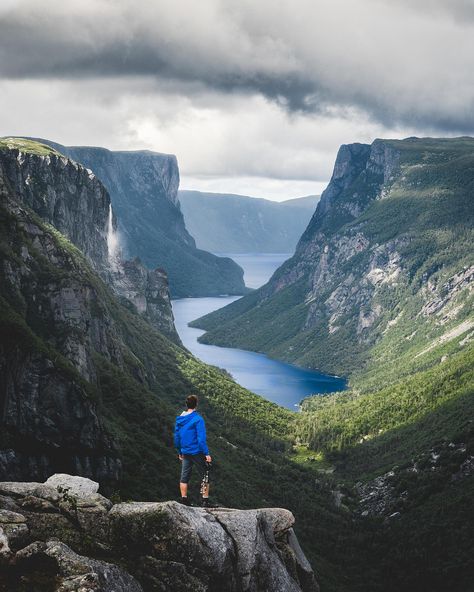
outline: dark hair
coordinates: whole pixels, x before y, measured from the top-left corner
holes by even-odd
[[[197,396],[192,394],[193,395],[189,395],[186,399],[186,405],[188,409],[195,409],[198,403],[198,399]]]

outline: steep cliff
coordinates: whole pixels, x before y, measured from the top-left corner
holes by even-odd
[[[173,297],[198,296],[244,293],[243,270],[229,258],[221,258],[196,248],[194,240],[186,229],[178,198],[179,174],[176,156],[146,151],[110,151],[104,148],[63,146],[46,140],[40,140],[92,170],[103,183],[109,192],[118,221],[118,228],[127,256],[138,257],[149,268],[164,267],[169,277],[170,287]]]
[[[117,231],[117,223],[107,190],[95,175],[76,162],[43,144],[14,138],[0,140],[0,176],[17,200],[30,208],[44,221],[50,224],[68,239],[85,255],[92,266],[116,293],[137,305],[139,312],[173,341],[180,343],[174,324],[166,273],[159,269],[147,271],[139,260],[127,261],[123,258],[123,251]]]
[[[253,349],[303,365],[343,374],[374,372],[373,383],[378,386],[382,369],[387,375],[394,371],[393,360],[401,356],[409,374],[418,361],[420,367],[429,362],[430,352],[448,341],[454,347],[472,330],[473,236],[474,139],[468,138],[439,140],[410,138],[402,141],[377,140],[371,145],[357,144],[342,146],[337,157],[332,178],[292,258],[276,271],[269,283],[257,292],[195,323],[209,332],[201,339],[206,342]]]
[[[113,332],[105,332],[93,319],[90,312],[97,302],[97,293],[75,261],[61,243],[62,236],[23,206],[23,196],[14,193],[9,182],[10,177],[0,173],[1,251],[0,280],[1,325],[0,338],[0,415],[2,427],[0,434],[0,475],[13,478],[46,477],[53,468],[62,467],[96,476],[106,483],[118,481],[121,464],[115,443],[99,418],[96,406],[86,380],[91,380],[95,373],[92,357],[93,349],[106,353],[110,359],[122,360]],[[55,154],[31,159],[38,162],[40,172],[45,170],[44,164],[53,161],[73,170],[75,165],[67,165]],[[103,252],[104,241],[100,233],[92,231],[92,237],[97,239],[99,254]],[[29,156],[13,152],[14,157],[24,162]],[[58,198],[53,188],[58,184],[52,182],[48,194]],[[35,179],[36,168],[30,167],[30,183]],[[0,161],[3,165],[5,151],[0,151]],[[6,160],[9,165],[12,154],[6,154]]]
[[[312,216],[318,200],[318,196],[310,196],[279,202],[231,194],[207,193],[183,190],[179,192],[179,198],[186,225],[199,247],[217,253],[293,253],[297,243]]]
[[[44,483],[0,483],[0,590],[40,590],[80,592],[185,592],[318,592],[319,588],[310,565],[300,547],[293,530],[294,517],[285,509],[236,510],[225,508],[206,509],[185,507],[175,502],[155,503],[138,502],[113,504],[106,498],[97,493],[98,483],[79,477],[61,474],[53,476]]]
[[[96,176],[79,164],[53,149],[49,150],[45,145],[11,138],[0,141],[0,174],[4,183],[15,194],[17,199],[37,213],[40,218],[53,226],[81,250],[96,268],[103,273],[108,269],[108,253],[107,236],[109,221],[110,198],[105,188]]]

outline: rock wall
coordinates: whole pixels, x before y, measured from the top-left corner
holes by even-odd
[[[119,295],[130,299],[133,303],[144,302],[138,308],[151,323],[176,343],[180,343],[174,324],[166,272],[160,268],[149,272],[137,260],[129,261],[124,260],[116,230],[117,221],[112,209],[109,195],[102,183],[92,172],[68,157],[53,153],[45,155],[35,154],[13,148],[9,150],[0,150],[0,176],[16,201],[29,207],[43,220],[52,225],[81,251],[99,274]],[[175,189],[169,188],[170,193],[177,192],[177,180]]]
[[[96,352],[116,363],[122,362],[122,349],[114,325],[101,317],[98,290],[90,281],[89,271],[78,266],[67,250],[61,246],[61,237],[48,230],[15,200],[15,196],[0,175],[0,218],[2,222],[2,257],[0,261],[0,316],[2,323],[0,346],[0,476],[14,478],[43,478],[59,468],[93,476],[106,483],[115,482],[120,474],[120,463],[115,445],[98,416],[95,402],[91,397],[90,383],[94,382],[96,374],[93,357]]]
[[[110,199],[106,189],[96,176],[79,164],[60,154],[53,153],[46,155],[30,153],[14,148],[0,151],[0,174],[5,184],[15,196],[18,201],[29,207],[45,221],[53,226],[81,250],[98,270],[104,272],[108,266],[108,252],[107,239]]]
[[[315,592],[319,590],[313,571],[299,545],[293,529],[294,519],[292,513],[283,509],[236,510],[225,508],[208,509],[187,507],[174,502],[134,502],[113,504],[97,492],[98,485],[87,479],[65,475],[55,475],[43,483],[0,482],[0,588],[19,589],[19,584],[33,587],[40,582],[57,592],[186,592]]]
[[[111,273],[111,282],[115,292],[130,301],[143,316],[159,331],[171,339],[174,343],[182,344],[176,331],[169,290],[168,278],[166,272],[160,268],[149,270],[144,267],[138,258],[128,260],[120,260]]]
[[[138,257],[148,269],[164,268],[169,277],[171,292],[174,297],[201,296],[244,293],[243,271],[232,259],[219,257],[196,248],[194,240],[186,229],[178,200],[179,172],[176,156],[148,151],[112,151],[98,147],[63,146],[47,140],[41,140],[93,171],[106,187],[112,200],[113,209],[118,219],[118,229],[127,257]]]

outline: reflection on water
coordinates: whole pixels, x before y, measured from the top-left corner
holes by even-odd
[[[276,403],[294,410],[302,398],[310,394],[323,393],[341,390],[346,386],[343,379],[304,369],[268,358],[263,354],[230,348],[201,344],[197,340],[205,331],[188,327],[188,323],[193,320],[236,300],[239,297],[208,297],[206,298],[187,298],[172,301],[176,327],[184,346],[204,362],[226,369],[238,383],[252,391]],[[252,287],[256,287],[267,281],[273,272],[289,255],[255,254],[231,256],[244,268],[246,283]]]

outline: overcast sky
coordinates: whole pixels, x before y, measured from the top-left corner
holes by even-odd
[[[328,181],[339,144],[357,141],[370,142],[377,137],[405,137],[413,135],[474,135],[474,0],[47,0],[0,0],[0,135],[28,135],[45,137],[66,144],[100,145],[113,149],[149,149],[178,155],[183,188],[230,192],[280,199],[320,192]]]

